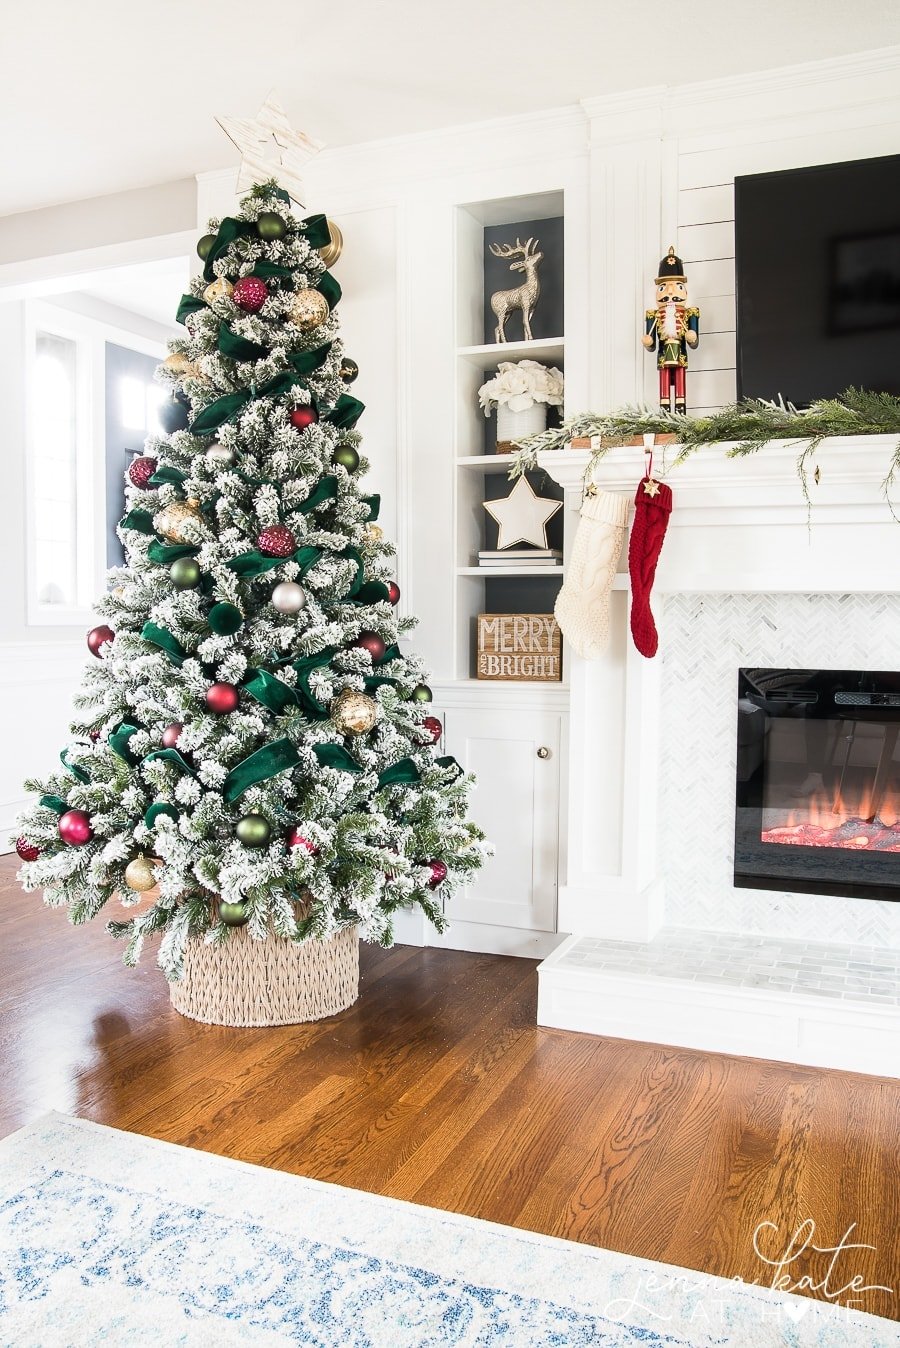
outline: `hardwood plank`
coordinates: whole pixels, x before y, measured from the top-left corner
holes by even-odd
[[[247,1031],[200,1025],[176,1015],[151,954],[136,971],[121,967],[121,950],[96,923],[77,930],[14,885],[15,857],[0,860],[0,1136],[52,1108],[220,1154],[732,1277],[770,1282],[772,1271],[753,1250],[753,1231],[764,1221],[783,1234],[811,1215],[821,1244],[835,1242],[856,1221],[859,1240],[877,1248],[844,1255],[837,1271],[863,1275],[866,1284],[900,1282],[900,1183],[895,1155],[900,1121],[900,1082],[537,1028],[535,962],[436,949],[362,947],[360,1000],[341,1016],[309,1025]],[[807,1250],[790,1267],[821,1284],[826,1257]],[[847,1295],[875,1314],[897,1315],[898,1297]]]

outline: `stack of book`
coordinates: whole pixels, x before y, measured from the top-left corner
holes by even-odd
[[[478,553],[478,566],[486,568],[495,567],[527,569],[533,567],[554,568],[562,565],[562,552],[558,549],[529,548],[529,549],[483,550]]]

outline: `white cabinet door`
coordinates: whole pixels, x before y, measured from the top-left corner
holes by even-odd
[[[445,749],[478,778],[469,813],[494,845],[496,854],[487,860],[473,883],[447,904],[447,916],[452,920],[550,932],[556,929],[561,718],[557,713],[528,711],[459,709],[445,712]]]

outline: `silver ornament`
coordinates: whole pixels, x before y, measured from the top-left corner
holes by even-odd
[[[278,584],[273,591],[271,597],[272,605],[281,613],[291,615],[298,613],[303,609],[306,603],[306,594],[300,585],[291,581],[285,581]]]
[[[229,468],[235,463],[235,454],[234,450],[223,445],[217,440],[211,443],[205,452],[205,459],[211,465],[217,468]]]

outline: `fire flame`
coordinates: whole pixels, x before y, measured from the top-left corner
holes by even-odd
[[[859,785],[830,788],[824,781],[812,791],[804,803],[778,811],[779,825],[761,831],[762,842],[819,847],[831,847],[884,852],[900,852],[900,783],[890,782],[879,785],[873,775]]]

